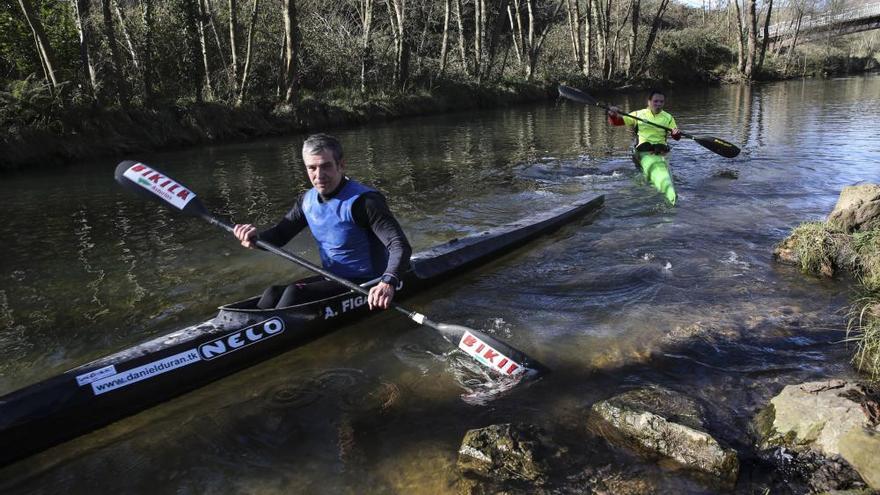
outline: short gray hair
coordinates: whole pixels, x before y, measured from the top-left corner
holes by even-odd
[[[342,146],[335,137],[324,133],[309,135],[303,143],[303,152],[312,155],[319,154],[326,150],[331,151],[336,162],[339,162],[343,157],[343,151]]]

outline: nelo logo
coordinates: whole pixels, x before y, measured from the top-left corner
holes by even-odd
[[[491,367],[495,368],[501,373],[505,375],[512,376],[519,374],[525,371],[524,367],[504,355],[469,332],[465,332],[458,345],[459,348],[485,365]]]
[[[284,322],[279,318],[275,317],[252,326],[231,333],[207,343],[200,345],[198,349],[202,359],[209,360],[216,358],[274,336],[282,333],[285,328]]]

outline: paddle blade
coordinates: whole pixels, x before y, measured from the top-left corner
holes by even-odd
[[[563,85],[559,85],[558,90],[560,96],[580,103],[589,105],[600,106],[599,102],[587,94],[577,89]]]
[[[464,326],[441,323],[431,325],[442,334],[445,338],[485,367],[503,376],[517,376],[524,373],[532,375],[545,373],[549,370],[540,363],[532,359],[522,352],[503,342],[491,336]]]
[[[138,195],[149,198],[186,214],[194,216],[204,216],[207,211],[194,192],[179,182],[155,168],[140,162],[126,160],[119,163],[115,169],[114,178],[121,186]]]
[[[710,136],[696,136],[692,139],[697,142],[697,143],[715,153],[728,158],[733,158],[739,155],[741,149],[729,142],[719,138]]]

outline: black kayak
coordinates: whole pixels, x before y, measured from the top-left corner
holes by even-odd
[[[56,376],[0,397],[0,465],[5,465],[118,420],[257,363],[332,331],[349,322],[370,314],[365,296],[349,291],[333,297],[280,309],[262,310],[256,308],[257,297],[222,306],[217,316],[202,323],[173,332],[78,367]],[[467,238],[455,239],[412,256],[410,269],[403,275],[395,299],[404,298],[449,276],[488,261],[536,237],[600,209],[604,201],[604,195],[532,216]]]

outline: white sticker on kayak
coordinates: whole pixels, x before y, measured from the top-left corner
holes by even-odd
[[[503,375],[514,376],[524,372],[525,368],[495,349],[491,346],[469,332],[466,331],[458,345],[459,348],[469,355],[473,357],[486,366],[494,369]]]
[[[77,384],[81,386],[88,384],[104,377],[116,374],[115,365],[110,365],[76,376]]]
[[[171,178],[167,177],[145,165],[141,163],[136,163],[127,169],[123,174],[126,178],[163,199],[163,200],[182,210],[197,195]]]
[[[91,384],[94,394],[98,395],[139,382],[199,361],[201,360],[197,349],[194,348],[189,350],[134,368],[116,374],[96,381]]]

